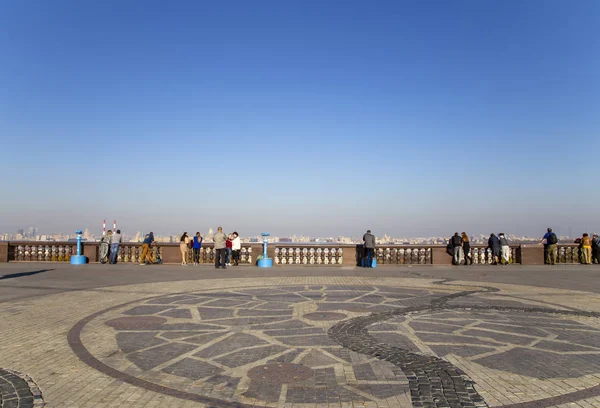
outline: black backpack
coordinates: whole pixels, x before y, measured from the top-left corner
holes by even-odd
[[[558,241],[557,237],[555,233],[550,233],[548,240],[548,244],[553,245],[558,243]]]

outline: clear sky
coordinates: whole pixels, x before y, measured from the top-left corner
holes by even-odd
[[[102,219],[117,219],[123,229],[161,232],[202,231],[221,225],[246,237],[266,230],[279,235],[360,235],[369,227],[376,235],[413,236],[446,235],[457,231],[541,234],[548,225],[560,233],[600,230],[598,174],[600,108],[600,2],[595,0],[316,1],[116,1],[1,1],[0,5],[0,163],[1,169],[0,231],[10,232],[33,225],[48,233],[86,228],[98,233]]]

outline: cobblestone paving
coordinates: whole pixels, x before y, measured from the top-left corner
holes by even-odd
[[[41,392],[31,378],[19,374],[5,369],[0,369],[0,408],[35,408],[43,406],[43,400]]]
[[[430,279],[351,277],[326,277],[273,277],[227,280],[217,279],[112,287],[110,292],[96,290],[54,295],[14,303],[0,311],[0,318],[5,326],[0,336],[0,362],[6,367],[28,373],[40,385],[48,407],[272,407],[297,408],[510,406],[515,407],[600,407],[600,319],[593,312],[600,312],[599,295],[555,289],[497,284],[486,286],[469,282],[440,282]]]

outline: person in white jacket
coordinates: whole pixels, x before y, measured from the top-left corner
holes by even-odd
[[[239,262],[241,249],[241,240],[237,232],[233,232],[232,249],[232,259],[234,263],[234,266],[239,266]]]
[[[501,257],[502,262],[500,262],[504,265],[508,265],[510,261],[510,247],[507,239],[506,238],[504,233],[500,233],[499,235],[499,239],[501,247],[501,253],[502,259]]]

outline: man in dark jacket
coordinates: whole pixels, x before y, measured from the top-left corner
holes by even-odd
[[[594,234],[592,238],[592,263],[595,263],[600,264],[600,239],[598,236],[598,234]]]
[[[501,248],[500,241],[497,236],[496,236],[493,232],[488,240],[488,248],[491,249],[492,254],[493,258],[493,265],[497,265],[498,264]]]
[[[455,265],[459,265],[460,263],[461,254],[462,246],[463,242],[461,236],[457,233],[459,232],[455,232],[455,234],[451,237],[450,242],[451,248],[452,246],[453,260],[453,264]]]
[[[369,229],[366,234],[365,233],[363,237],[364,245],[364,252],[365,266],[369,268],[372,267],[372,260],[375,249],[375,238]]]

